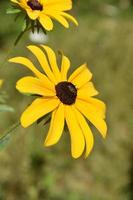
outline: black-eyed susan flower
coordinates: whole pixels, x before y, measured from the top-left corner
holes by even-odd
[[[38,27],[40,24],[45,30],[49,31],[53,29],[53,23],[52,19],[55,19],[65,27],[68,28],[69,26],[68,20],[72,21],[74,24],[78,25],[78,24],[75,18],[66,12],[67,11],[72,9],[72,0],[11,0],[12,3],[17,6],[17,10],[19,8],[23,11],[25,12],[28,17],[32,22],[37,22],[34,24],[35,23],[31,23],[33,26],[34,29],[34,25]]]
[[[73,158],[78,158],[82,154],[85,148],[85,157],[87,157],[92,149],[93,145],[93,135],[89,126],[87,120],[96,127],[104,138],[105,138],[107,130],[105,119],[105,104],[101,101],[93,97],[99,93],[97,91],[94,87],[92,81],[91,83],[92,74],[87,67],[87,64],[84,64],[78,68],[67,78],[67,74],[70,67],[70,61],[66,56],[62,55],[61,69],[59,70],[57,63],[56,56],[52,49],[47,46],[42,45],[39,47],[31,45],[27,47],[36,57],[39,62],[42,69],[44,73],[40,72],[28,58],[22,57],[16,57],[9,60],[11,62],[21,64],[25,66],[29,69],[34,73],[35,77],[31,76],[24,77],[17,82],[16,87],[20,92],[25,93],[35,94],[38,96],[28,108],[24,112],[21,117],[21,123],[24,128],[26,128],[45,115],[52,112],[50,126],[45,142],[45,146],[50,146],[56,144],[59,140],[61,136],[66,122],[70,133],[71,141],[71,150]]]

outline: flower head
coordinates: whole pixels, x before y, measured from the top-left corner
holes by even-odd
[[[93,83],[91,82],[92,74],[87,67],[87,64],[84,64],[78,68],[67,78],[67,74],[70,67],[70,61],[66,56],[62,55],[61,67],[60,71],[57,64],[56,56],[52,49],[47,46],[42,45],[39,47],[32,45],[27,47],[36,57],[44,73],[40,72],[28,58],[22,57],[16,57],[9,60],[11,62],[21,64],[25,66],[29,69],[34,73],[35,77],[31,76],[24,77],[17,82],[16,87],[20,92],[24,93],[37,94],[39,97],[35,99],[31,105],[25,110],[21,117],[21,123],[23,127],[27,127],[48,113],[52,112],[52,114],[49,131],[45,141],[45,146],[49,146],[54,144],[58,142],[62,134],[64,128],[65,120],[68,127],[70,133],[71,141],[71,150],[73,158],[78,158],[82,154],[85,148],[85,157],[87,157],[91,151],[93,146],[93,135],[89,126],[86,120],[87,120],[96,127],[104,138],[105,138],[107,130],[105,119],[105,104],[101,101],[93,97],[98,94],[97,90],[94,87]]]
[[[52,19],[55,19],[65,27],[68,28],[69,26],[67,19],[78,25],[76,19],[69,14],[64,11],[72,10],[72,0],[11,0],[12,3],[16,4],[18,8],[20,8],[25,11],[28,16],[32,21],[36,21],[40,23],[40,24],[45,30],[49,31],[53,29],[53,24]],[[38,23],[37,24],[38,26]]]

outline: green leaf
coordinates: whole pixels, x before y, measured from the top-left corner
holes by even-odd
[[[14,112],[14,109],[11,107],[7,105],[3,104],[1,104],[0,107],[0,112]]]
[[[4,96],[0,96],[0,104],[2,104],[6,103],[5,97]]]
[[[20,13],[22,11],[19,9],[8,8],[6,12],[6,14],[13,14]]]

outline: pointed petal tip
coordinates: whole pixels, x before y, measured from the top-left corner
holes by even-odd
[[[45,27],[46,30],[50,32],[51,31],[53,30],[53,27],[49,28],[46,29]],[[44,28],[44,27],[43,26],[43,28]]]
[[[16,86],[16,88],[19,92],[19,86],[17,81],[15,88]]]
[[[47,137],[46,138],[44,142],[44,146],[47,147],[48,147],[52,146],[58,142],[54,141],[53,141]]]
[[[84,159],[87,159],[91,153],[93,149],[94,143],[93,144],[91,148],[88,152],[85,152],[84,157]]]
[[[23,128],[27,128],[28,127],[24,121],[23,120],[19,120],[21,121],[21,125]]]
[[[18,60],[19,58],[19,62],[21,58],[24,58],[22,57],[14,57],[9,59],[8,58],[8,62],[15,63],[19,63]]]
[[[89,66],[87,62],[86,61],[83,65],[85,66],[83,67],[87,67],[85,68],[89,69]]]
[[[48,147],[51,146],[46,140],[44,143],[44,147]]]
[[[25,47],[28,49],[29,49],[33,46],[36,46],[34,45],[29,45]]]
[[[81,155],[78,155],[72,154],[72,156],[74,159],[78,159]]]
[[[67,29],[69,28],[69,25],[64,27]]]
[[[44,146],[47,147],[53,146],[55,143],[52,143],[48,140],[47,139],[44,143]]]
[[[79,26],[79,22],[75,19],[75,22],[74,22],[76,26]]]
[[[8,59],[8,62],[15,62],[13,61],[14,59],[15,58],[12,58]]]
[[[20,121],[21,125],[23,128],[27,128],[29,125],[27,125],[26,120],[25,120],[24,113],[21,115]],[[24,111],[25,112],[25,111]]]
[[[105,129],[103,133],[102,132],[103,139],[106,139],[107,133],[107,125],[105,121]]]
[[[72,157],[75,159],[77,159],[81,157],[83,153],[84,149],[84,147],[78,152],[71,152]]]
[[[106,139],[107,133],[105,133],[104,132],[103,139]]]

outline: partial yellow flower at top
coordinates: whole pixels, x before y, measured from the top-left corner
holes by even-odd
[[[3,81],[4,80],[0,79],[0,88],[2,86],[3,82]]]
[[[58,67],[56,56],[52,49],[50,47],[42,45],[40,47],[32,45],[27,47],[36,57],[44,73],[40,72],[28,58],[22,57],[16,57],[9,60],[11,62],[21,64],[25,66],[29,69],[34,73],[35,77],[31,76],[24,77],[18,81],[16,87],[19,91],[23,93],[34,94],[38,96],[28,108],[24,112],[21,117],[21,123],[24,128],[26,128],[45,115],[52,112],[50,127],[45,142],[45,146],[50,146],[56,144],[59,140],[62,134],[64,128],[65,120],[70,133],[71,141],[71,148],[72,156],[76,158],[80,157],[85,149],[85,157],[87,157],[91,151],[93,146],[93,135],[89,126],[86,119],[97,128],[103,137],[105,138],[107,130],[107,126],[105,120],[105,104],[101,101],[93,97],[99,94],[91,81],[92,74],[87,67],[87,64],[84,64],[78,68],[67,78],[67,74],[70,67],[70,61],[66,56],[62,55],[61,68],[60,70]]]
[[[75,24],[78,25],[76,19],[69,14],[64,12],[72,9],[72,0],[12,0],[10,1],[18,6],[16,7],[18,7],[25,11],[30,19],[34,21],[37,20],[45,30],[49,31],[53,29],[53,24],[52,19],[55,19],[65,27],[68,28],[69,26],[67,19],[71,21]]]

